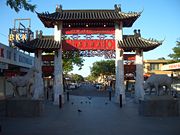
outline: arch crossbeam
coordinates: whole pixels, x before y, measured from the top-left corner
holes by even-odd
[[[97,56],[98,57],[103,57],[103,55],[105,59],[111,59],[115,58],[115,50],[84,50],[78,51],[79,50],[75,51],[63,51],[63,57],[66,58],[72,58],[73,56],[78,54],[79,56],[84,57],[93,57]]]

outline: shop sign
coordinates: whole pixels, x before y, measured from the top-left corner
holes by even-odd
[[[22,41],[22,42],[26,41],[28,36],[26,35],[28,34],[10,34],[9,37],[9,41],[11,42],[15,41],[18,42]]]

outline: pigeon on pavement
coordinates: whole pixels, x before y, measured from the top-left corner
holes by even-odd
[[[90,100],[93,98],[91,97],[86,97]]]
[[[78,112],[82,112],[82,110],[78,109]]]

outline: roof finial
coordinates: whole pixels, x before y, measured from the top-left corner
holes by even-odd
[[[41,31],[40,29],[39,38],[42,39],[43,33],[42,29]]]
[[[138,29],[134,29],[134,36],[139,37],[141,37],[140,29],[136,30]]]
[[[138,36],[141,37],[140,29],[138,29]]]
[[[134,35],[137,35],[137,31],[138,30],[134,29]]]
[[[38,38],[38,30],[36,30],[36,38]]]
[[[56,8],[56,12],[62,12],[62,5],[58,5],[57,3]]]
[[[115,11],[121,11],[121,5],[119,3],[118,5],[116,4],[114,5]]]

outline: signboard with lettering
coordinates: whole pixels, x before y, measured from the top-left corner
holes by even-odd
[[[83,28],[73,28],[69,27],[71,28],[65,28],[62,30],[63,38],[62,44],[63,46],[63,50],[100,50],[115,50],[115,42],[114,38],[115,32],[115,28],[109,28],[105,27],[99,28],[101,27],[95,28],[89,28],[91,27]]]
[[[62,49],[65,50],[115,50],[115,40],[109,39],[105,39],[107,40],[63,40],[62,45],[63,45]]]
[[[16,42],[23,42],[32,40],[34,37],[34,33],[31,31],[30,26],[31,23],[30,22],[30,18],[26,18],[28,19],[15,19],[14,22],[14,28],[10,28],[9,31],[9,36],[8,38],[10,47],[11,46],[13,46],[13,43]],[[29,24],[25,24],[29,26],[24,26],[26,25],[22,24],[26,22],[24,21],[29,22]],[[16,21],[17,23],[18,21],[18,26],[15,25],[17,25]]]
[[[23,42],[27,40],[28,36],[28,35],[24,33],[24,34],[17,33],[13,33],[11,32],[11,34],[9,34],[9,41],[11,42],[16,41],[20,42],[19,41],[21,42],[22,40]],[[10,29],[10,31],[12,31],[14,30]]]
[[[18,42],[23,42],[28,41],[33,39],[33,32],[29,30],[24,30],[24,32],[21,32],[17,29],[10,29],[9,32],[9,42],[11,43],[15,41]]]
[[[163,65],[162,70],[180,70],[180,61],[179,63],[175,63],[171,64]]]

